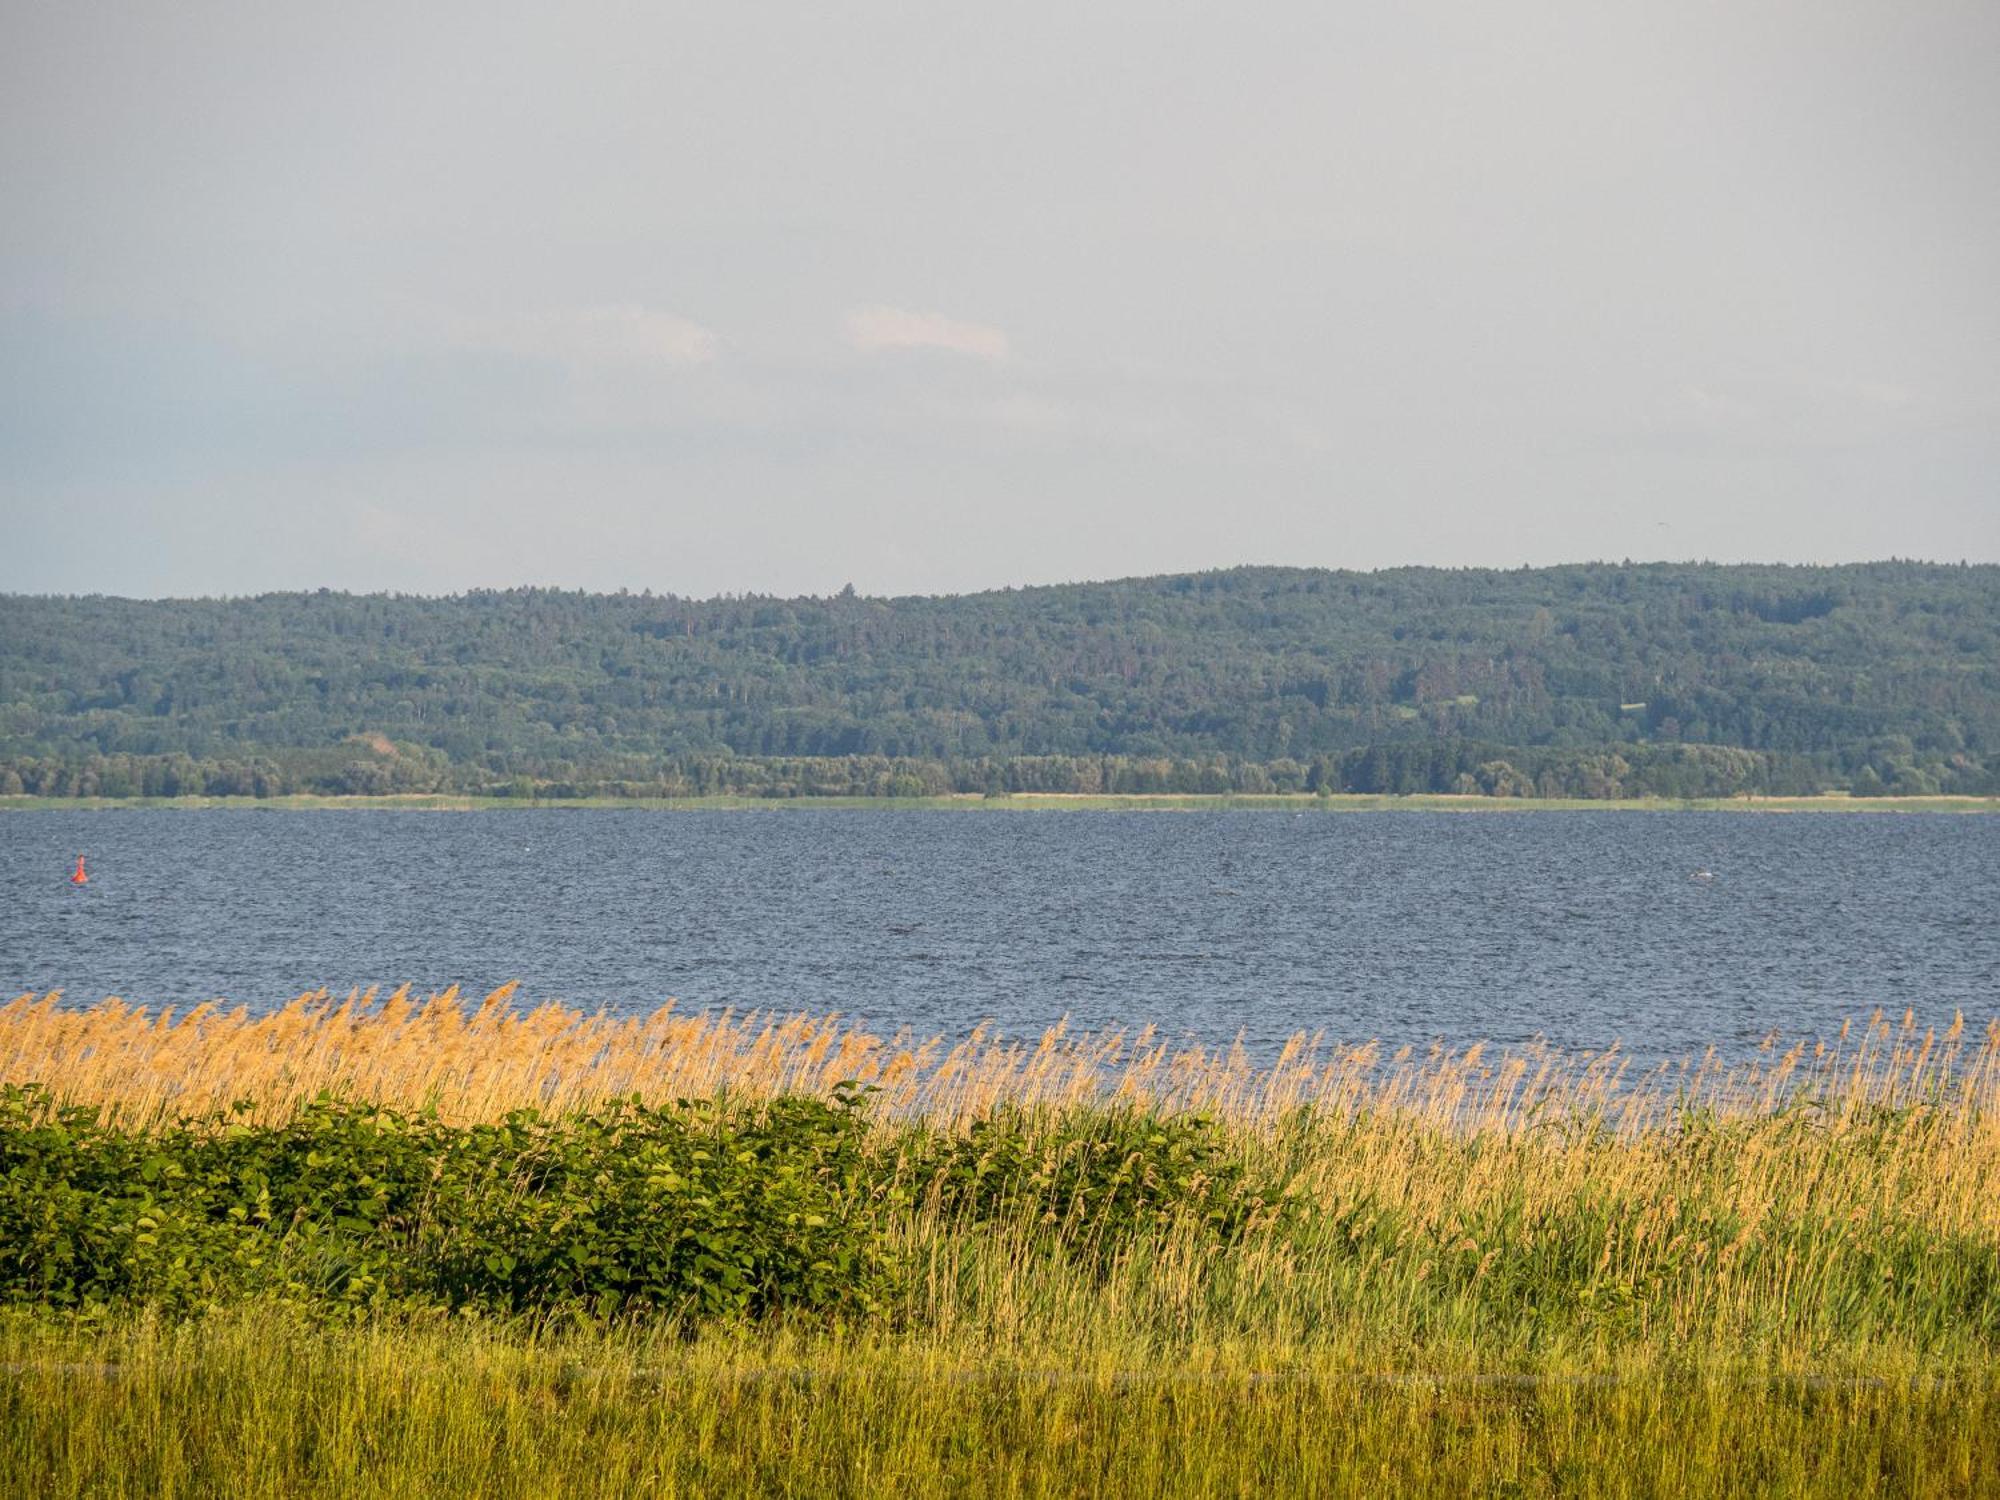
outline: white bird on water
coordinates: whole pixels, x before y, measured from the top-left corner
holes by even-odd
[[[1702,869],[1691,873],[1688,877],[1690,881],[1705,882],[1712,881],[1715,877],[1712,871],[1706,869]]]

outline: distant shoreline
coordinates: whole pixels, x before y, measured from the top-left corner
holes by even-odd
[[[1009,811],[1192,811],[1520,813],[1553,811],[1630,812],[1684,811],[1776,813],[2000,813],[2000,797],[1952,796],[1895,796],[1864,798],[1840,795],[1711,798],[1553,799],[1447,794],[1109,794],[1019,793],[990,796],[970,793],[927,797],[798,796],[794,797],[715,796],[682,798],[594,797],[516,799],[440,794],[345,796],[302,794],[268,797],[80,798],[0,795],[0,811],[117,811],[125,809],[311,811],[329,810],[489,812],[577,809],[684,811],[914,810],[956,812]]]

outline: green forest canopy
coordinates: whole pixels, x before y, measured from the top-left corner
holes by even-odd
[[[520,589],[438,598],[315,592],[216,601],[0,595],[0,791],[109,795],[320,791],[809,792],[1325,790],[1704,795],[1741,791],[1990,792],[2000,783],[2000,567],[1887,562],[1831,567],[1595,564],[1511,571],[1406,569],[1361,573],[1267,567],[943,597],[711,598]]]

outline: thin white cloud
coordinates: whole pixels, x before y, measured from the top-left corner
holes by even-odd
[[[563,363],[578,373],[606,370],[629,371],[698,365],[713,360],[718,342],[710,330],[675,314],[631,303],[565,308],[483,323],[465,331],[463,342],[473,347]]]
[[[849,343],[862,353],[894,349],[938,349],[995,361],[1006,358],[1010,350],[1006,332],[989,325],[950,319],[934,313],[917,312],[883,305],[867,305],[850,310],[844,322]]]

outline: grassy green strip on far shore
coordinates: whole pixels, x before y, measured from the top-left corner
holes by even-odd
[[[0,811],[146,809],[490,811],[541,809],[623,809],[664,811],[850,809],[854,810],[993,811],[1224,811],[1343,812],[1723,811],[1777,813],[2000,813],[2000,796],[1855,796],[1837,793],[1806,796],[1743,796],[1724,798],[1534,798],[1447,794],[1077,794],[1026,792],[995,795],[972,793],[919,797],[717,795],[679,798],[597,796],[517,798],[450,794],[334,795],[294,794],[270,797],[85,797],[0,796]]]

